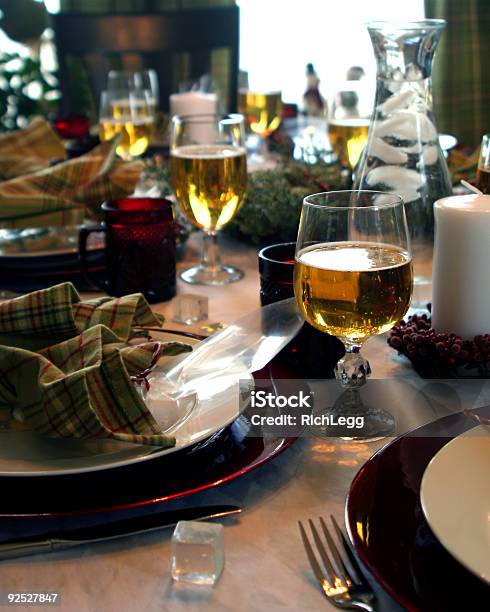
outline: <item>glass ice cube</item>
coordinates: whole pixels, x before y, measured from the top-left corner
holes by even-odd
[[[224,538],[222,525],[208,522],[194,521],[180,521],[175,528],[172,538],[171,573],[173,580],[205,585],[214,585],[221,574],[224,564]]]
[[[173,306],[174,310],[174,321],[188,325],[189,325],[208,318],[208,297],[192,294],[178,295],[174,300]]]

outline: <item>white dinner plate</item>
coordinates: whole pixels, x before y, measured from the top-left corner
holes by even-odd
[[[427,467],[421,483],[421,501],[424,514],[433,532],[444,546],[457,560],[483,580],[490,583],[490,431],[488,427],[478,426],[458,437],[443,447],[433,458]]]
[[[93,440],[61,439],[44,437],[32,432],[0,432],[0,476],[50,476],[76,474],[124,466],[148,460],[181,450],[207,438],[235,420],[239,415],[239,380],[235,377],[222,377],[209,388],[199,392],[198,400],[189,417],[169,433],[176,437],[176,444],[173,448],[161,449],[153,446],[128,444],[107,439]],[[152,335],[163,341],[179,341],[194,345],[200,341],[180,334],[161,332]],[[167,368],[186,356],[182,356],[163,358],[158,367]]]

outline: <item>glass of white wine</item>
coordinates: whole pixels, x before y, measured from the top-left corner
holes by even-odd
[[[149,100],[147,91],[134,89],[116,89],[103,91],[101,97],[99,119],[99,133],[101,141],[111,140],[117,136],[119,140],[116,147],[116,152],[123,160],[129,160],[140,156],[147,150],[153,128],[154,118]]]
[[[244,115],[249,133],[248,146],[252,163],[260,164],[269,158],[269,154],[266,139],[278,129],[281,123],[282,117],[282,96],[280,90],[252,89],[240,89],[238,99],[238,109],[240,113]]]
[[[171,143],[171,179],[176,198],[183,212],[190,222],[204,232],[204,247],[200,264],[181,273],[181,278],[188,283],[207,285],[222,285],[237,281],[242,278],[243,272],[229,265],[222,264],[217,243],[217,234],[235,215],[243,204],[246,192],[247,181],[246,138],[244,116],[237,114],[228,115],[204,115],[174,116],[172,120]]]
[[[330,421],[339,423],[337,417],[351,417],[351,423],[357,423],[360,430],[340,436],[353,440],[375,440],[393,434],[395,427],[394,417],[383,409],[364,405],[359,390],[371,372],[369,364],[359,353],[365,341],[372,336],[386,332],[402,319],[409,307],[412,295],[413,279],[410,243],[403,200],[398,195],[371,191],[337,191],[307,196],[303,203],[298,235],[295,260],[294,289],[298,308],[306,321],[321,331],[337,336],[344,344],[346,353],[336,366],[335,373],[344,390],[334,406],[323,413],[332,417]],[[325,419],[325,423],[318,431],[324,435],[338,436],[338,428]],[[361,417],[361,421],[352,421],[356,417]]]

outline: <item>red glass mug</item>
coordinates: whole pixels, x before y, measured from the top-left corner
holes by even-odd
[[[104,221],[102,225],[80,229],[79,254],[82,273],[88,282],[112,295],[117,296],[140,292],[151,302],[165,301],[175,296],[176,290],[176,243],[177,225],[174,220],[172,202],[163,198],[125,198],[104,203],[101,208],[103,213]],[[87,268],[87,237],[94,232],[105,232],[105,254],[107,279],[101,283],[90,277]]]

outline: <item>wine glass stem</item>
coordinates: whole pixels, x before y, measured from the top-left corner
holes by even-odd
[[[361,344],[344,341],[346,352],[345,356],[336,364],[335,373],[336,378],[344,388],[357,388],[364,385],[371,373],[371,369],[368,361],[363,358],[360,353]]]
[[[201,263],[202,266],[212,272],[218,271],[221,267],[221,258],[217,238],[217,232],[211,233],[205,232],[203,238],[203,247]]]

